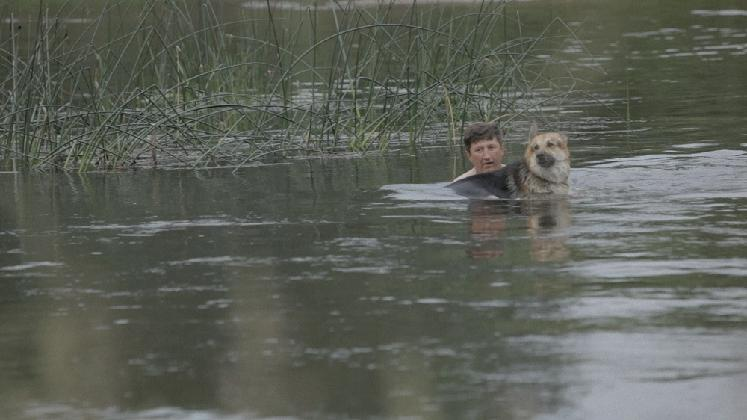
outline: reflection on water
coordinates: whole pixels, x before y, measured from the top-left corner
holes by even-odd
[[[548,262],[553,261],[558,262],[567,260],[571,254],[566,244],[567,229],[571,226],[571,217],[566,197],[557,199],[528,201],[524,210],[528,216],[528,230],[530,235],[532,259],[538,262]]]
[[[507,213],[511,210],[511,204],[506,202],[498,201],[471,201],[469,207],[469,213],[470,219],[469,230],[473,244],[467,250],[468,255],[473,258],[485,258],[498,257],[504,254],[504,246],[502,236],[506,234]]]
[[[572,221],[568,205],[567,197],[545,198],[539,198],[528,200],[515,201],[493,200],[480,200],[470,201],[469,205],[471,246],[467,250],[468,255],[475,259],[499,257],[504,255],[505,240],[503,236],[511,234],[507,225],[509,217],[514,213],[523,216],[529,238],[529,255],[532,260],[538,262],[564,261],[570,256],[569,250],[565,243],[567,231]]]
[[[569,25],[591,12],[600,26],[578,25],[579,42],[569,47],[569,65],[586,68],[589,62],[572,62],[575,49],[589,49],[605,58],[596,100],[573,102],[559,112],[557,125],[571,134],[574,164],[570,197],[527,201],[467,201],[443,187],[455,171],[448,151],[435,149],[412,155],[308,161],[231,171],[172,171],[107,174],[0,174],[0,406],[6,419],[98,418],[109,419],[417,418],[595,418],[741,418],[747,409],[743,395],[747,385],[747,183],[747,142],[742,115],[746,102],[744,64],[736,59],[745,35],[744,18],[733,7],[648,4],[609,1],[606,8],[581,1],[552,5],[553,12],[570,14]],[[548,15],[548,2],[525,3],[534,20]],[[522,149],[509,135],[509,155]],[[619,112],[628,102],[630,118]]]

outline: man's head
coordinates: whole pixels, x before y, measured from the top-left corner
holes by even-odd
[[[496,123],[476,123],[467,127],[464,133],[463,140],[468,158],[474,167],[477,173],[491,172],[501,168],[504,154],[500,130]]]

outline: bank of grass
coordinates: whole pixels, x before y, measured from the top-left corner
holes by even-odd
[[[338,2],[336,7],[307,6],[286,10],[273,7],[274,2],[266,1],[267,7],[246,9],[240,16],[220,17],[209,1],[195,2],[172,0],[109,1],[96,16],[75,21],[75,36],[66,22],[81,11],[64,5],[52,15],[42,1],[34,19],[10,15],[0,46],[0,158],[6,168],[108,170],[142,166],[196,167],[237,166],[303,154],[374,150],[430,144],[455,145],[465,121],[515,117],[520,112],[539,75],[526,76],[539,37],[528,38],[517,35],[520,24],[506,13],[506,3],[488,0],[457,8],[420,6],[417,2],[384,2],[375,7],[359,7],[354,1]]]

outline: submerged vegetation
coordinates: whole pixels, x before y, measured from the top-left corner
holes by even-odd
[[[269,0],[248,2],[228,12],[210,1],[106,0],[93,17],[79,18],[89,12],[73,2],[40,2],[37,9],[22,16],[10,13],[0,34],[0,156],[4,168],[104,170],[141,166],[236,166],[301,154],[411,147],[425,144],[454,145],[465,121],[510,119],[532,106],[527,100],[537,86],[550,84],[540,70],[530,70],[538,61],[538,44],[548,33],[535,37],[521,36],[521,23],[504,2],[486,0],[459,6],[422,6],[418,2],[384,1],[367,6],[351,1],[282,7]]]

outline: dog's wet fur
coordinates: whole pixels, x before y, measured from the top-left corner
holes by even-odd
[[[511,163],[499,170],[492,172],[477,174],[446,185],[460,195],[471,198],[488,198],[492,196],[500,198],[521,198],[541,194],[567,194],[569,189],[570,159],[570,152],[568,148],[568,140],[566,136],[557,132],[537,133],[534,124],[530,131],[530,138],[528,142],[522,159]]]

